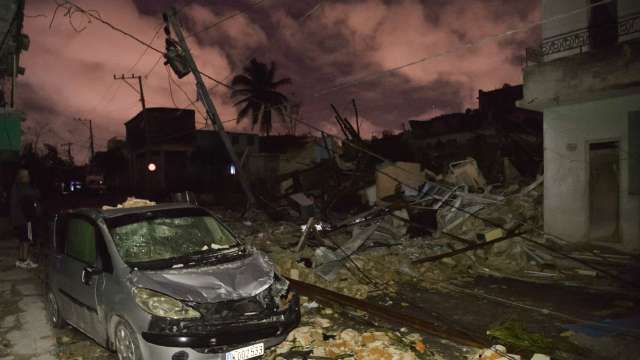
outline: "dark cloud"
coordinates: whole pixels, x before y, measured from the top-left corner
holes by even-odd
[[[461,111],[474,105],[478,91],[521,82],[521,57],[525,48],[539,41],[539,30],[527,31],[502,40],[440,56],[450,50],[483,37],[509,30],[540,18],[539,1],[479,0],[310,0],[290,1],[267,0],[254,7],[255,0],[221,0],[214,2],[203,0],[114,0],[108,2],[85,0],[82,5],[99,11],[104,17],[148,42],[161,22],[160,14],[172,5],[181,9],[181,18],[188,34],[200,32],[189,41],[201,70],[226,81],[253,57],[278,63],[278,77],[292,77],[293,84],[281,90],[302,102],[304,119],[322,128],[335,130],[330,107],[331,102],[350,113],[352,97],[357,101],[368,132],[398,128],[409,119],[426,118],[445,112]],[[162,64],[153,67],[159,55],[150,50],[140,59],[144,47],[94,21],[82,33],[75,33],[59,13],[52,30],[47,29],[50,19],[28,19],[25,30],[32,36],[32,48],[25,55],[28,76],[21,79],[20,100],[31,121],[54,124],[57,140],[84,136],[83,129],[69,119],[80,116],[94,118],[101,147],[110,136],[124,134],[123,124],[139,111],[137,95],[121,83],[114,83],[112,73],[132,72],[150,75],[143,80],[149,106],[174,106],[169,96],[168,79]],[[235,112],[226,90],[219,86],[212,91],[222,119],[234,118]],[[328,89],[422,58],[427,60],[396,72],[332,91]],[[179,81],[187,96],[173,86],[174,100],[181,106],[196,97],[191,76]],[[51,14],[54,7],[49,0],[32,0],[27,3],[27,12]],[[199,32],[239,10],[246,12],[207,31]],[[164,47],[162,31],[152,44],[160,48]],[[236,130],[249,130],[248,124],[228,124]],[[139,59],[138,66],[130,68]]]

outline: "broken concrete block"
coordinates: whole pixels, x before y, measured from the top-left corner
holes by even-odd
[[[376,202],[377,198],[377,194],[376,185],[372,185],[360,191],[360,193],[362,200],[363,204],[365,204],[369,206],[374,206]]]
[[[349,343],[359,346],[361,341],[360,336],[360,334],[356,331],[352,329],[345,329],[340,333],[339,338],[340,339]]]
[[[548,355],[537,353],[532,356],[531,360],[551,360],[551,359]]]
[[[382,332],[368,332],[361,335],[361,343],[363,346],[367,346],[367,345],[376,341],[389,342],[390,340],[386,333]]]
[[[486,349],[482,351],[478,357],[478,359],[483,360],[521,360],[521,357],[519,355],[511,354],[507,353],[507,349],[502,345],[493,345],[490,349]]]
[[[380,200],[394,194],[401,188],[401,184],[412,189],[419,189],[426,180],[425,174],[421,172],[421,167],[419,163],[405,162],[398,162],[394,163],[385,163],[380,165],[376,174],[376,185],[377,199]]]
[[[476,235],[478,240],[481,241],[489,241],[504,237],[505,235],[505,231],[501,228],[493,228],[477,233]]]
[[[315,213],[314,205],[314,201],[303,193],[295,193],[297,194],[290,195],[290,199],[294,201],[294,202],[298,207],[297,211],[303,218],[307,218],[312,217]]]
[[[295,329],[287,336],[287,341],[295,342],[300,344],[301,346],[306,347],[311,345],[315,343],[321,343],[323,340],[322,332],[320,329],[314,328],[310,326],[303,326]]]
[[[484,188],[486,187],[487,183],[479,168],[474,158],[467,158],[466,160],[455,162],[449,164],[449,172],[446,178],[447,181],[458,185],[466,185],[473,189]]]
[[[314,325],[321,328],[326,328],[331,326],[332,325],[331,321],[325,318],[323,318],[317,317],[319,318],[314,318],[312,322],[313,322]]]
[[[297,269],[290,269],[290,271],[289,275],[291,279],[295,280],[299,280],[300,278],[299,270]]]

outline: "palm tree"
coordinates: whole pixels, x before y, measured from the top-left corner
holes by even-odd
[[[235,76],[231,83],[233,89],[231,93],[232,99],[240,99],[233,104],[239,109],[237,119],[238,123],[251,114],[252,129],[258,124],[262,133],[269,135],[272,128],[272,109],[278,114],[282,120],[286,120],[287,116],[287,107],[289,100],[285,95],[277,91],[280,86],[291,83],[291,78],[285,78],[275,81],[275,76],[276,66],[273,62],[268,66],[254,58],[243,69],[243,73]]]

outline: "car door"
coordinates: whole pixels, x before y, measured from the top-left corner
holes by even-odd
[[[99,242],[103,241],[99,229],[93,220],[85,217],[72,215],[67,218],[64,231],[65,241],[65,250],[61,268],[64,280],[60,285],[60,293],[66,298],[72,309],[71,316],[67,321],[96,340],[102,338],[105,326],[101,323],[98,313],[98,306],[96,296],[96,286],[103,282],[103,275],[97,271],[103,267],[97,252],[100,247]]]

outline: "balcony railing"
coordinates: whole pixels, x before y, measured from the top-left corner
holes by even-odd
[[[625,36],[636,33],[640,33],[640,13],[634,13],[634,14],[626,16],[619,20],[617,24],[595,28],[592,27],[584,28],[560,34],[544,39],[540,46],[536,48],[527,48],[525,56],[526,58],[526,64],[543,62],[545,57],[551,55],[578,49],[580,53],[591,48],[593,38],[593,34],[612,33],[616,36],[618,41]]]

